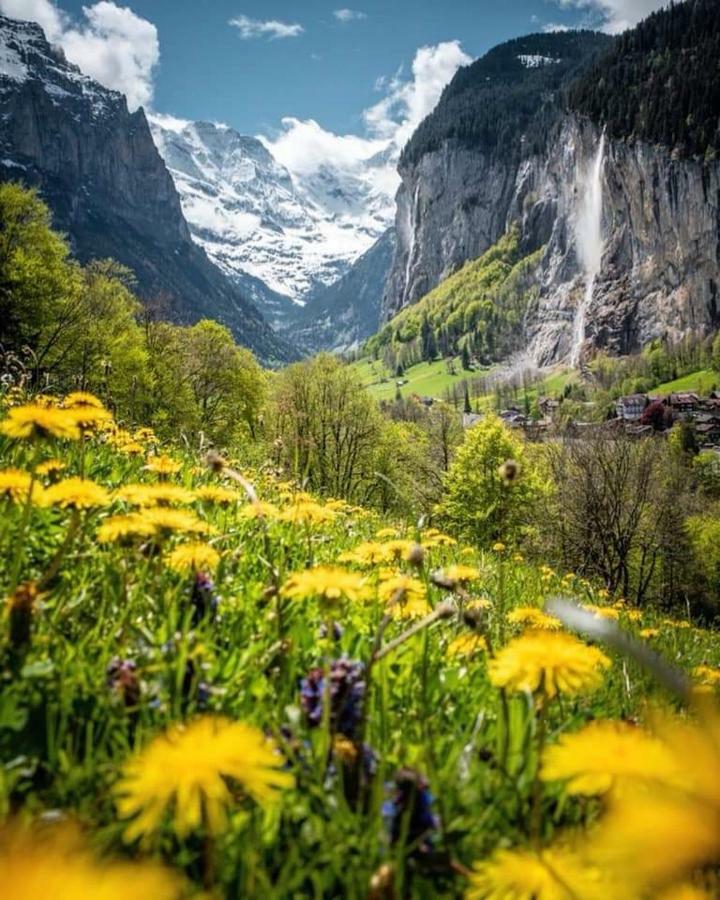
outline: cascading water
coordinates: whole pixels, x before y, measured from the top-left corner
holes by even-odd
[[[587,313],[591,303],[595,282],[601,268],[603,248],[602,227],[602,169],[604,160],[605,136],[603,131],[594,161],[587,169],[582,180],[582,194],[576,222],[576,244],[578,256],[585,273],[585,288],[584,295],[576,310],[573,326],[572,343],[569,362],[572,367],[577,367],[580,362],[585,335]]]
[[[416,238],[415,234],[416,214],[420,188],[419,181],[412,197],[411,205],[408,210],[408,216],[407,225],[409,236],[409,245],[405,270],[404,288],[403,295],[403,305],[406,304],[410,288],[410,274],[414,256]]]

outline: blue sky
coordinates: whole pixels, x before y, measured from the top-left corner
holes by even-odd
[[[539,0],[464,0],[439,3],[435,0],[367,0],[356,5],[366,18],[336,19],[332,0],[305,0],[301,3],[218,0],[203,3],[196,0],[130,0],[131,9],[157,26],[160,45],[160,64],[155,80],[155,108],[188,119],[224,120],[245,133],[266,132],[276,127],[283,116],[315,119],[336,132],[361,131],[361,111],[378,100],[375,84],[380,77],[391,77],[402,65],[407,72],[418,47],[456,39],[473,58],[502,40],[540,28],[533,15],[544,21],[577,21],[582,14],[577,11],[562,11]],[[293,37],[242,37],[239,29],[228,24],[231,19],[242,15],[259,22],[271,20],[303,27],[303,32]],[[64,3],[67,9],[81,14],[82,1]]]
[[[276,135],[285,116],[304,121],[312,119],[333,133],[368,135],[368,117],[362,113],[389,96],[391,105],[400,86],[413,78],[412,65],[419,48],[440,45],[445,49],[425,62],[451,76],[458,64],[480,55],[503,39],[556,26],[594,25],[616,31],[661,5],[662,0],[393,0],[356,0],[349,9],[332,0],[303,0],[302,4],[279,0],[126,0],[122,2],[75,0],[0,0],[0,11],[23,18],[36,18],[84,69],[109,85],[125,91],[132,106],[141,104],[183,118],[223,121],[245,133]]]

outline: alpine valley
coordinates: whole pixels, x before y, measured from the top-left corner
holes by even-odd
[[[111,256],[134,271],[139,295],[181,322],[214,317],[269,364],[320,351],[353,351],[374,334],[373,347],[391,346],[410,357],[421,355],[422,329],[430,329],[445,354],[465,352],[484,363],[511,360],[543,367],[560,361],[578,367],[599,347],[615,355],[637,351],[654,339],[676,340],[716,329],[720,315],[720,68],[720,28],[715,0],[690,0],[655,14],[618,38],[587,30],[536,34],[503,43],[457,73],[399,155],[391,144],[353,165],[324,164],[310,171],[291,171],[273,156],[271,143],[216,123],[184,121],[162,113],[129,112],[124,98],[79,72],[34,24],[0,17],[0,176],[38,186],[79,260]]]

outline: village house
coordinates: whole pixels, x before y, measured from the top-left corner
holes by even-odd
[[[644,394],[633,394],[618,398],[616,402],[616,414],[618,418],[626,422],[633,422],[640,419],[648,403],[648,397]]]

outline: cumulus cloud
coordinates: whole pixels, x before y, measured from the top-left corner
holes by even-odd
[[[292,172],[302,175],[311,174],[327,162],[331,162],[341,168],[348,168],[364,161],[387,147],[387,140],[366,138],[354,135],[339,135],[325,129],[314,120],[302,120],[292,117],[285,117],[282,121],[282,132],[273,142],[266,138],[261,138],[271,151],[274,157]]]
[[[443,89],[460,67],[468,64],[473,60],[463,50],[458,40],[418,48],[412,64],[412,79],[404,81],[401,75],[396,75],[385,84],[388,93],[378,102],[363,113],[364,120],[372,134],[391,139],[398,149],[407,141],[421,121],[433,110],[439,99]]]
[[[347,8],[333,10],[334,17],[339,21],[343,23],[365,19],[367,18],[367,15],[361,11]]]
[[[150,105],[153,94],[153,74],[159,59],[159,46],[157,29],[152,23],[136,14],[129,8],[104,0],[83,8],[83,19],[77,23],[49,0],[0,0],[0,12],[11,17],[34,21],[42,26],[49,40],[61,46],[70,62],[105,86],[125,94],[130,109]]]
[[[266,37],[272,40],[296,37],[304,32],[303,26],[297,23],[288,23],[275,20],[260,20],[251,18],[245,15],[240,15],[229,20],[229,24],[239,30],[241,38],[245,40]]]
[[[460,66],[472,61],[456,40],[417,50],[413,63],[411,77],[404,80],[400,72],[388,78],[378,79],[374,87],[384,93],[382,99],[363,113],[366,135],[342,135],[326,130],[316,121],[287,117],[283,119],[281,132],[272,139],[259,136],[278,161],[296,175],[310,175],[326,165],[349,172],[359,171],[368,160],[381,154],[374,168],[376,187],[390,195],[398,185],[395,164],[398,152],[422,119],[434,108],[444,87]]]
[[[668,0],[553,0],[559,7],[584,9],[596,16],[601,27],[609,33],[616,34],[634,26],[641,20],[653,12],[668,5]]]
[[[0,13],[15,19],[33,21],[41,26],[49,40],[55,42],[62,33],[65,16],[50,0],[0,0]]]

